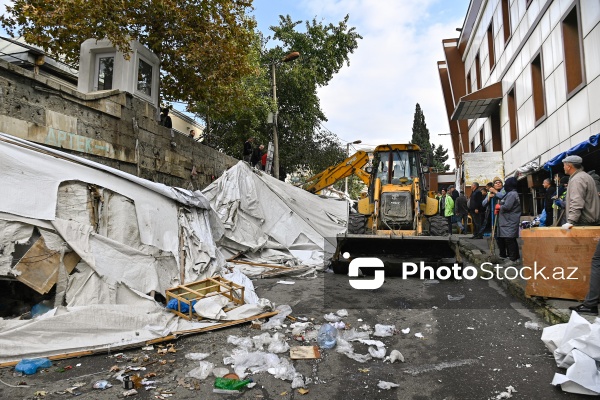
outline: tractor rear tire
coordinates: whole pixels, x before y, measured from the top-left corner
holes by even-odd
[[[350,213],[348,221],[347,232],[350,234],[365,234],[366,230],[367,216],[362,214],[356,213]]]

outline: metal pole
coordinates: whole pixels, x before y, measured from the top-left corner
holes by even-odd
[[[275,104],[276,109],[275,110],[273,124],[273,138],[274,150],[273,159],[274,177],[279,180],[279,153],[278,138],[277,129],[278,109],[276,89],[276,74],[275,70],[276,66],[274,62],[272,64],[272,80],[273,96],[273,100]]]
[[[345,193],[349,198],[348,187],[348,177],[346,177],[345,180]],[[347,159],[349,156],[349,149],[350,143],[347,143]]]

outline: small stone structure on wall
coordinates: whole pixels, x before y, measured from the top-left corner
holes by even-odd
[[[73,89],[50,77],[42,76],[0,59],[0,131],[11,135],[66,151],[150,180],[172,186],[196,190],[204,188],[227,169],[236,164],[238,160],[197,142],[183,135],[173,134],[171,130],[159,125],[157,119],[158,112],[153,104],[129,93],[117,89],[83,93]]]

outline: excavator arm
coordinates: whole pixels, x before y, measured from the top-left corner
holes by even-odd
[[[364,183],[368,185],[370,176],[367,172],[363,171],[361,168],[368,163],[369,159],[368,154],[362,150],[357,152],[340,163],[325,170],[309,178],[304,186],[304,189],[312,193],[316,193],[353,174],[357,175]]]

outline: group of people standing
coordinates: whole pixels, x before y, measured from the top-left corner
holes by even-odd
[[[255,146],[255,137],[251,137],[244,142],[243,153],[243,157],[244,161],[248,162],[251,166],[261,170],[265,170],[267,161],[267,153],[265,149],[264,145]]]

